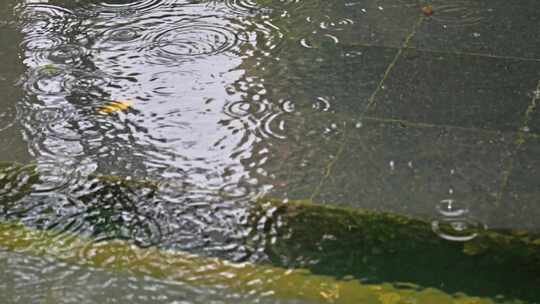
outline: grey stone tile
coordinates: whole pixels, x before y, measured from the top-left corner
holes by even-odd
[[[266,71],[260,71],[266,81],[266,88],[270,90],[274,100],[288,100],[293,103],[296,109],[304,109],[314,107],[326,112],[347,112],[359,114],[367,106],[369,98],[383,77],[388,66],[392,61],[396,53],[395,49],[377,47],[341,46],[336,46],[313,50],[306,50],[300,47],[294,47],[288,48],[280,54],[280,61],[266,65]]]
[[[497,214],[496,220],[499,226],[513,228],[517,226],[528,231],[533,232],[540,233],[540,152],[540,138],[530,137],[522,146],[514,159],[506,190],[502,197],[500,209],[506,211]]]
[[[495,202],[500,189],[504,164],[510,155],[514,137],[510,134],[477,132],[445,128],[418,128],[396,123],[388,123],[372,120],[365,120],[360,128],[351,127],[347,131],[347,142],[343,152],[333,166],[331,174],[322,187],[320,193],[314,198],[315,202],[386,211],[432,219],[441,216],[437,206],[442,207],[441,201],[452,199],[459,208],[471,210],[469,215],[479,219],[487,218],[478,210],[488,210]]]
[[[426,1],[432,3],[434,12],[432,16],[426,19],[416,33],[410,45],[415,47],[446,52],[469,52],[503,56],[519,57],[540,59],[540,36],[538,32],[540,25],[540,2],[533,0],[512,1],[500,0],[483,1],[479,0],[458,0],[454,1],[438,0]]]
[[[309,2],[297,1],[270,1],[269,5],[273,10],[273,21],[282,31],[287,33],[287,37],[297,43],[302,42],[303,45],[316,48],[323,43],[330,43],[335,39],[341,44],[348,45],[355,44],[400,47],[411,32],[420,16],[415,0],[342,0],[330,1],[314,0]]]
[[[345,1],[344,8],[344,15],[348,19],[353,20],[353,23],[343,31],[337,34],[343,44],[349,44],[360,43],[372,45],[391,47],[401,47],[414,28],[421,15],[415,1],[383,0],[385,1]],[[335,1],[328,1],[331,3]]]
[[[28,162],[31,158],[27,149],[27,145],[23,139],[21,127],[18,122],[17,115],[17,104],[22,97],[22,93],[16,84],[23,72],[23,68],[20,63],[19,55],[18,44],[13,42],[19,42],[21,38],[19,33],[15,26],[0,27],[0,44],[3,48],[0,52],[0,90],[2,98],[0,98],[0,161],[9,161]],[[0,13],[0,16],[5,14]]]
[[[531,92],[535,89],[537,81],[540,76],[540,62],[531,62],[516,60],[506,60],[476,56],[466,56],[425,52],[409,49],[403,53],[375,100],[375,106],[367,112],[372,116],[406,120],[416,122],[508,131],[514,131],[520,129],[526,111],[531,101]]]
[[[343,126],[335,116],[329,113],[313,113],[309,115],[294,114],[281,117],[284,126],[279,138],[268,138],[253,145],[252,156],[241,161],[245,168],[250,171],[250,176],[257,179],[258,183],[271,188],[267,195],[274,198],[308,199],[319,185],[326,173],[328,165],[337,155],[340,145],[344,139],[343,134]]]
[[[32,159],[28,152],[27,144],[23,141],[22,135],[19,129],[21,127],[16,124],[11,127],[7,128],[0,132],[0,161],[7,161],[12,162],[27,163],[31,161]]]

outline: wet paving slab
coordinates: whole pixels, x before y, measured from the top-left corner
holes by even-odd
[[[432,1],[422,1],[426,4],[431,4],[433,8],[433,14],[423,22],[416,32],[409,46],[441,52],[460,52],[484,54],[492,56],[513,57],[539,61],[540,37],[536,34],[540,25],[540,3],[534,0],[514,1],[495,0],[491,1],[469,0],[448,1],[440,0]]]
[[[246,133],[240,142],[254,145],[230,156],[239,159],[257,185],[272,186],[274,195],[293,199],[312,198],[316,201],[342,203],[358,201],[360,197],[369,197],[374,207],[401,208],[399,200],[413,200],[416,196],[433,205],[419,205],[418,210],[429,213],[454,188],[452,195],[464,201],[491,201],[497,198],[501,187],[501,175],[515,146],[516,131],[522,129],[528,112],[530,133],[538,132],[538,110],[533,107],[540,77],[540,64],[531,50],[536,48],[536,37],[529,37],[537,19],[529,10],[520,15],[518,11],[531,3],[482,2],[465,0],[448,3],[442,1],[373,0],[311,3],[262,1],[260,6],[270,8],[252,21],[264,23],[264,18],[271,18],[273,29],[268,37],[271,47],[252,51],[245,45],[235,51],[246,53],[237,69],[245,71],[247,78],[236,81],[237,87],[227,92],[223,118],[217,123],[235,134]],[[109,58],[95,58],[98,65],[122,74],[137,68],[138,60],[129,67],[104,64]],[[345,189],[331,201],[331,187]],[[422,6],[433,5],[433,15],[422,13]],[[459,165],[468,169],[461,173],[452,167]],[[408,171],[395,172],[399,166],[406,166]],[[489,35],[512,37],[506,41]],[[280,34],[282,40],[273,44]],[[419,172],[416,163],[423,166]]]
[[[298,41],[306,48],[311,49],[316,48],[322,44],[366,45],[373,46],[400,47],[421,16],[416,0],[385,0],[351,1],[340,0],[327,2],[321,1],[260,1],[263,5],[273,10],[273,15],[281,17],[275,19],[275,24],[291,39]]]
[[[305,199],[310,197],[315,189],[320,185],[328,171],[328,166],[338,155],[344,139],[344,124],[332,114],[318,112],[307,115],[294,115],[284,118],[284,122],[287,126],[288,132],[281,135],[288,141],[276,140],[271,140],[261,143],[260,147],[255,149],[252,158],[243,159],[245,167],[252,168],[252,176],[261,183],[269,186],[268,195],[272,197],[284,199]],[[262,167],[259,160],[264,155]]]
[[[540,78],[540,62],[508,59],[500,59],[487,57],[446,53],[436,53],[407,49],[399,58],[375,99],[373,105],[366,113],[370,116],[397,119],[423,123],[505,131],[517,131],[523,123],[524,116],[532,100],[532,95]]]
[[[498,214],[498,221],[505,226],[510,227],[518,223],[521,229],[531,231],[540,231],[538,220],[540,216],[540,160],[537,155],[540,155],[540,137],[530,137],[524,139],[524,143],[520,145],[515,157],[512,162],[511,167],[503,195],[501,199],[499,209],[507,211]]]
[[[381,32],[377,41],[361,37],[364,30],[340,32],[338,44],[295,37],[299,45],[283,47],[279,62],[269,68],[269,89],[291,86],[278,99],[288,99],[294,106],[294,112],[307,116],[309,107],[328,113],[312,120],[304,120],[301,135],[319,129],[320,134],[305,142],[300,135],[289,137],[279,145],[294,152],[283,157],[266,163],[282,176],[274,181],[272,195],[296,199],[310,198],[315,202],[389,211],[430,218],[440,217],[445,208],[463,209],[471,220],[486,227],[539,230],[536,226],[515,221],[509,227],[503,219],[509,207],[502,204],[503,197],[508,196],[505,185],[515,177],[505,175],[516,154],[520,129],[529,132],[534,139],[538,128],[537,92],[540,75],[540,63],[531,49],[535,49],[535,38],[528,39],[537,19],[529,13],[520,16],[504,12],[518,12],[527,3],[460,1],[455,3],[403,1],[370,1],[366,3],[343,3],[351,6],[350,14],[362,14],[396,10],[400,17],[389,23],[401,27],[391,35]],[[434,15],[422,15],[422,7],[431,3]],[[323,139],[324,130],[336,133]],[[530,202],[518,202],[523,206],[533,207]],[[490,37],[494,32],[508,38]],[[536,186],[525,183],[528,192]],[[520,154],[536,157],[527,150]],[[378,33],[372,28],[364,32]],[[513,42],[521,45],[511,49]],[[327,75],[324,82],[319,75]],[[367,22],[371,27],[378,22]]]
[[[20,33],[16,30],[12,20],[8,19],[4,20],[0,20],[0,43],[3,47],[0,51],[0,90],[1,94],[0,103],[0,160],[11,161],[28,162],[31,158],[27,150],[26,144],[23,139],[20,133],[20,126],[18,122],[17,111],[16,105],[22,94],[16,84],[19,80],[20,74],[23,70],[20,64],[18,54],[18,45],[12,42],[20,40]]]
[[[475,210],[484,206],[494,206],[501,186],[501,171],[505,169],[505,164],[512,152],[513,135],[497,132],[489,133],[440,127],[427,128],[395,122],[391,123],[378,120],[366,119],[359,125],[350,126],[347,130],[346,142],[340,156],[332,165],[332,171],[314,196],[314,200],[323,203],[337,203],[353,207],[372,209],[416,216],[432,218],[440,215],[441,208],[451,200],[457,203],[452,208],[457,208],[475,215]]]
[[[314,112],[331,112],[348,113],[355,116],[368,106],[370,96],[377,89],[380,79],[384,77],[385,71],[395,56],[396,49],[380,47],[352,46],[331,45],[314,50],[291,46],[283,49],[280,54],[279,61],[269,66],[265,72],[253,71],[254,74],[262,75],[266,80],[266,84],[273,100],[288,100],[293,103],[295,113],[307,110]],[[322,79],[321,75],[326,75]]]

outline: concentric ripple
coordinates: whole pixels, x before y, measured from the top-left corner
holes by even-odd
[[[66,31],[72,24],[66,20],[73,16],[73,12],[69,9],[58,6],[50,5],[43,3],[37,4],[28,4],[23,6],[23,10],[20,15],[20,20],[23,25],[22,32],[27,33],[31,32],[34,34],[61,33]],[[24,26],[32,23],[32,27]]]
[[[192,57],[201,56],[207,56],[224,53],[237,46],[238,42],[236,34],[232,28],[215,24],[198,22],[187,24],[168,29],[162,32],[155,37],[151,45],[151,55],[155,60],[167,63]]]
[[[70,159],[61,159],[56,154],[54,159],[42,160],[36,167],[36,171],[39,175],[40,183],[33,184],[33,189],[34,193],[48,193],[68,188],[71,184],[76,184],[81,177],[81,173],[74,165]]]
[[[466,215],[469,211],[467,207],[462,204],[461,204],[453,199],[445,199],[440,201],[436,208],[441,215],[447,217],[451,217],[462,216]]]
[[[225,106],[224,111],[228,116],[237,118],[249,116],[251,115],[256,116],[259,114],[264,113],[267,109],[268,105],[261,102],[249,102],[242,100],[243,101],[230,102]]]
[[[35,174],[33,165],[25,166],[15,165],[3,163],[0,162],[0,196],[2,199],[3,204],[0,204],[0,216],[6,213],[10,203],[14,203],[24,196],[31,192],[32,185],[40,178]]]
[[[433,4],[436,13],[431,16],[432,19],[442,24],[456,26],[471,26],[485,21],[485,11],[480,4],[474,1],[464,1],[438,1]]]
[[[47,95],[60,96],[66,93],[65,92],[63,85],[66,76],[68,72],[65,67],[59,66],[48,65],[46,66],[39,67],[32,71],[25,85],[28,92],[39,95]]]
[[[261,119],[257,129],[259,134],[263,138],[269,138],[280,139],[282,140],[287,138],[286,133],[286,122],[284,118],[284,113],[269,113]]]
[[[227,199],[233,199],[235,200],[252,198],[255,193],[253,185],[251,185],[245,182],[239,183],[231,183],[223,185],[220,189],[219,192],[221,196]]]
[[[79,45],[67,43],[61,38],[56,36],[44,36],[39,35],[35,36],[30,36],[22,42],[21,47],[25,52],[27,56],[26,62],[30,63],[31,60],[33,64],[41,64],[44,66],[50,66],[54,64],[62,65],[79,66],[88,55],[88,51],[86,49]]]
[[[91,13],[95,15],[110,16],[127,16],[137,14],[143,12],[149,11],[165,5],[172,1],[162,0],[115,0],[91,0],[90,3],[78,9],[79,11]]]
[[[218,9],[224,5],[225,5],[229,12],[233,12],[238,14],[245,15],[252,14],[261,10],[263,8],[253,0],[228,0],[222,1],[218,0],[214,0],[209,2],[214,8]]]
[[[98,39],[97,43],[93,47],[96,49],[111,51],[125,51],[137,49],[141,48],[144,44],[143,37],[144,29],[134,26],[127,26],[120,25],[106,30],[100,35],[101,39]]]
[[[42,51],[42,52],[50,50],[59,47],[65,43],[65,39],[56,35],[49,35],[34,34],[30,35],[27,35],[21,44],[21,49],[30,52],[38,52]]]
[[[42,125],[48,125],[52,124],[69,119],[74,113],[70,108],[64,107],[55,107],[49,106],[51,107],[46,107],[40,110],[35,110],[33,117],[34,121]]]
[[[74,65],[81,62],[83,58],[88,54],[85,49],[80,46],[72,44],[64,44],[49,48],[47,54],[47,58],[51,61],[56,64],[67,64]]]
[[[462,242],[466,242],[472,240],[478,236],[486,230],[486,226],[475,220],[470,218],[451,217],[447,217],[432,221],[432,230],[440,237],[444,239],[449,241]]]
[[[95,93],[98,94],[106,88],[112,81],[112,77],[103,72],[99,71],[93,71],[93,72],[82,70],[71,70],[68,76],[63,80],[62,84],[65,89],[71,93],[77,93],[91,94]]]
[[[82,93],[89,94],[102,91],[111,81],[110,77],[104,73],[98,71],[94,72],[74,69],[65,65],[58,65],[48,64],[37,68],[32,71],[25,84],[27,90],[32,93],[41,96],[49,95],[58,97],[65,96],[70,93]]]

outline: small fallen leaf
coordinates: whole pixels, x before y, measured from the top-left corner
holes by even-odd
[[[99,107],[97,111],[102,114],[109,114],[115,112],[122,111],[127,109],[131,106],[133,102],[132,101],[128,99],[129,100],[113,100],[104,105],[100,107]]]
[[[433,15],[434,11],[433,10],[433,6],[431,5],[426,5],[422,7],[421,6],[421,10],[425,16],[429,16]]]

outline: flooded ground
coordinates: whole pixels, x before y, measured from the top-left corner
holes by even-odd
[[[537,1],[423,0],[240,0],[204,1],[144,0],[10,1],[0,4],[0,268],[0,292],[12,303],[255,303],[538,303],[540,280],[540,88],[540,5]],[[120,252],[131,252],[131,246],[138,248],[136,262],[123,260]]]

